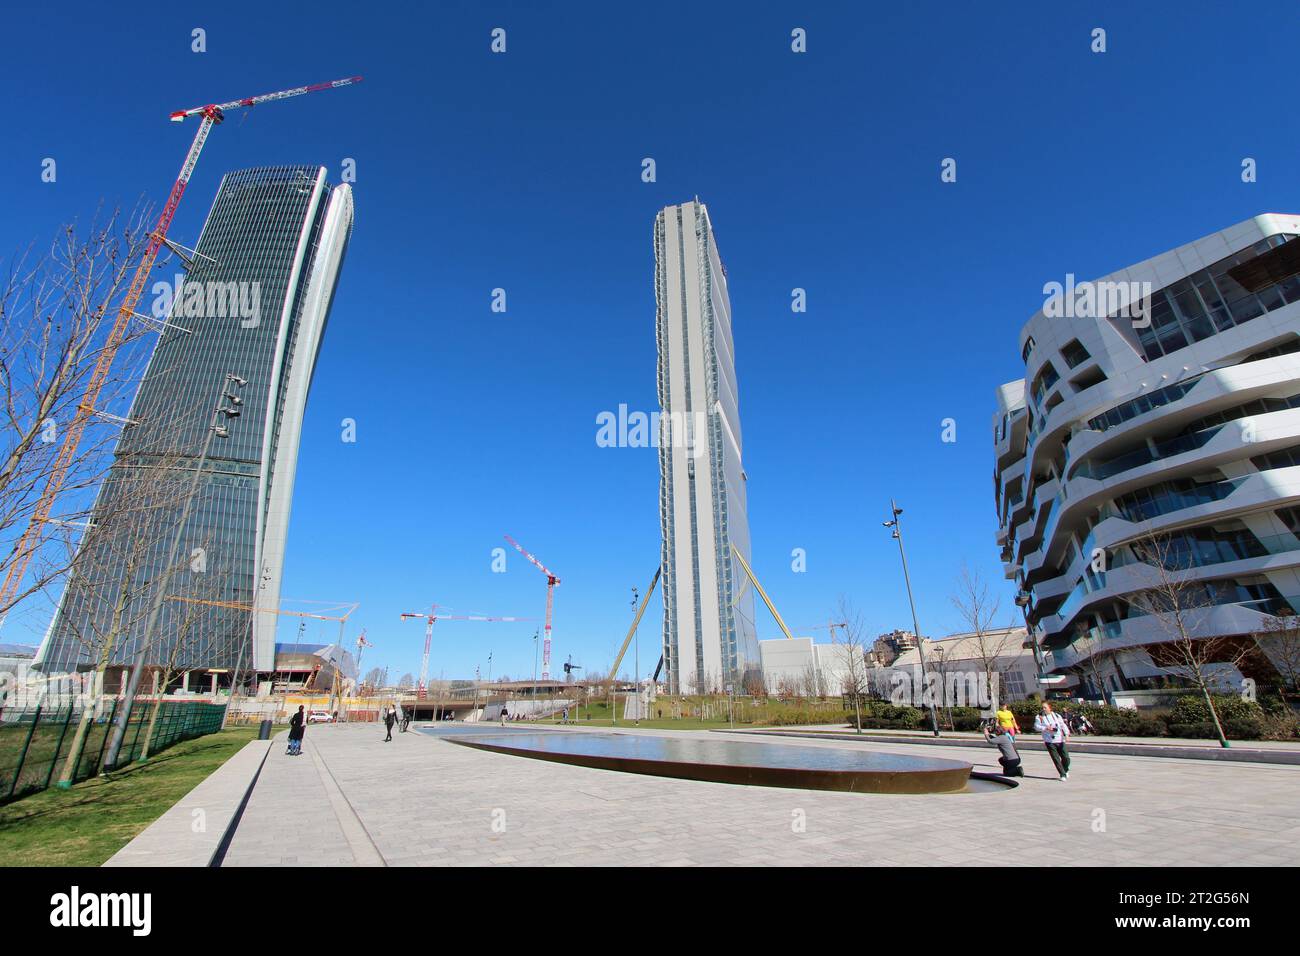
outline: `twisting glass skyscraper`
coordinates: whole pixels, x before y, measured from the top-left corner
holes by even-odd
[[[672,693],[721,690],[728,683],[738,683],[759,666],[752,588],[733,555],[733,547],[749,561],[750,548],[730,308],[725,277],[706,207],[697,200],[661,210],[655,222],[658,371],[658,392],[662,411],[659,452],[664,612],[663,641],[665,672]]]
[[[152,289],[155,316],[167,319],[133,406],[71,577],[38,658],[45,670],[58,671],[94,663],[105,653],[110,664],[129,663],[144,636],[148,608],[164,582],[167,594],[236,606],[165,601],[155,643],[146,652],[147,663],[191,669],[272,668],[276,616],[259,613],[249,646],[250,614],[238,606],[277,607],[301,428],[308,391],[353,221],[350,186],[329,187],[323,167],[287,166],[242,170],[224,176],[186,276],[161,280]],[[238,376],[238,417],[225,417],[211,444],[182,539],[181,561],[169,566],[169,555],[179,516],[227,374]]]

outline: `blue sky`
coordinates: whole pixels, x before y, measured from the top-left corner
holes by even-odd
[[[656,452],[596,447],[596,414],[626,406],[648,412],[656,406],[652,226],[657,209],[698,195],[709,205],[731,289],[754,567],[788,622],[804,633],[848,598],[874,630],[911,625],[895,547],[880,524],[894,495],[903,507],[922,630],[941,634],[961,627],[949,600],[964,560],[1010,598],[995,552],[990,424],[996,385],[1022,375],[1016,336],[1052,279],[1095,277],[1262,212],[1300,210],[1300,129],[1287,117],[1298,12],[1294,3],[1227,5],[1188,3],[954,4],[646,4],[618,13],[599,3],[257,6],[29,4],[7,12],[0,45],[4,147],[0,152],[0,257],[109,201],[163,200],[193,132],[166,119],[170,110],[360,73],[364,84],[234,115],[213,133],[171,235],[191,245],[223,172],[274,163],[356,164],[356,225],[305,421],[284,594],[291,598],[362,602],[355,619],[375,644],[363,663],[417,671],[424,628],[397,615],[438,601],[456,611],[543,617],[546,579],[512,551],[505,575],[491,572],[492,552],[511,533],[558,573],[553,672],[567,656],[591,668],[609,664],[630,621],[630,587],[645,588],[659,559]],[[494,653],[493,675],[530,675],[534,624],[438,623],[431,672],[464,677]],[[657,660],[661,610],[656,599],[641,626],[643,671]],[[30,608],[6,639],[39,639],[45,618]],[[792,28],[807,29],[808,53],[790,52]],[[492,28],[507,30],[507,53],[488,51]],[[58,160],[57,183],[40,182],[42,158]],[[792,288],[807,289],[808,312],[790,312]],[[1092,28],[1107,29],[1107,53],[1090,52]],[[1242,158],[1257,159],[1258,182],[1241,183]],[[192,28],[207,30],[207,53],[191,53]],[[957,182],[939,181],[944,157],[957,159]],[[642,158],[656,159],[657,183],[641,182]],[[495,287],[507,290],[507,313],[489,310]],[[941,421],[956,418],[957,442],[941,442]],[[357,442],[342,442],[342,419],[356,419]],[[807,572],[791,571],[793,548],[807,551]],[[309,626],[307,639],[333,640],[334,628]],[[760,608],[760,635],[780,635]]]

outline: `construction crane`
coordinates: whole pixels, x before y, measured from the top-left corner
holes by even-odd
[[[347,609],[341,615],[277,609],[245,604],[241,602],[193,598],[175,594],[167,596],[167,600],[191,604],[237,610],[260,614],[271,614],[279,616],[291,616],[300,618],[299,638],[305,629],[306,619],[339,622],[339,632],[338,645],[341,651],[345,626],[348,619],[359,607],[359,603],[346,603],[328,606]],[[243,660],[243,649],[241,648],[239,662],[232,680],[238,680]],[[314,683],[315,671],[310,679]]]
[[[356,657],[357,675],[358,687],[362,678],[361,663],[362,654],[365,648],[375,646],[366,639],[366,630],[364,627],[356,639]]]
[[[829,629],[833,643],[835,639],[835,632],[837,628],[843,629],[847,635],[849,625],[847,621],[837,622],[832,621],[827,624],[801,628],[801,630],[812,630]]]
[[[427,677],[433,625],[437,620],[452,620],[494,622],[518,622],[529,621],[534,619],[508,616],[464,615],[453,615],[438,613],[439,605],[433,604],[429,614],[407,612],[400,615],[401,620],[424,618],[426,622],[426,636],[421,665],[417,697],[422,700],[427,698]]]
[[[506,540],[547,576],[547,597],[544,632],[542,670],[541,679],[545,680],[549,679],[549,666],[552,642],[552,621],[554,588],[561,583],[559,578],[548,569],[534,556],[526,550],[507,534],[503,536]]]
[[[627,651],[644,613],[647,605],[659,581],[662,568],[658,567],[655,572],[650,585],[636,613],[632,624],[611,668],[611,677],[616,676],[621,662]],[[636,680],[638,687],[641,678],[638,673]]]
[[[581,665],[572,664],[572,656],[570,653],[568,660],[562,665],[566,678],[566,682],[572,682],[572,672],[584,669]]]
[[[141,318],[136,312],[161,247],[168,242],[167,233],[212,127],[223,121],[225,112],[315,92],[355,84],[363,79],[358,76],[173,112],[169,119],[179,123],[189,116],[202,116],[192,143],[130,283],[111,331],[99,351],[95,366],[71,421],[63,433],[62,441],[44,488],[22,537],[14,546],[5,579],[0,588],[0,614],[4,614],[14,601],[31,559],[41,544],[43,526],[49,522],[52,507],[66,480],[88,423],[101,412],[95,407],[132,318]]]

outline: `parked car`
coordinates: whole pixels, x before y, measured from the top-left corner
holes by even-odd
[[[308,724],[319,723],[331,723],[335,721],[335,717],[331,713],[324,711],[313,711],[309,713],[307,720]]]

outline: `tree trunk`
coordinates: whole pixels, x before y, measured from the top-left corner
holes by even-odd
[[[60,789],[68,789],[75,781],[76,770],[80,760],[94,715],[94,706],[83,706],[77,730],[56,786]],[[92,696],[97,698],[102,691],[104,674],[106,669],[107,661],[105,654],[102,658],[92,678]]]
[[[1225,735],[1210,693],[1206,684],[1202,680],[1201,685],[1201,690],[1208,706],[1221,747],[1226,748],[1230,748],[1230,744]]]
[[[148,759],[157,722],[163,701],[172,676],[170,666],[164,670],[163,678],[150,718],[141,755],[138,759],[142,762]]]

